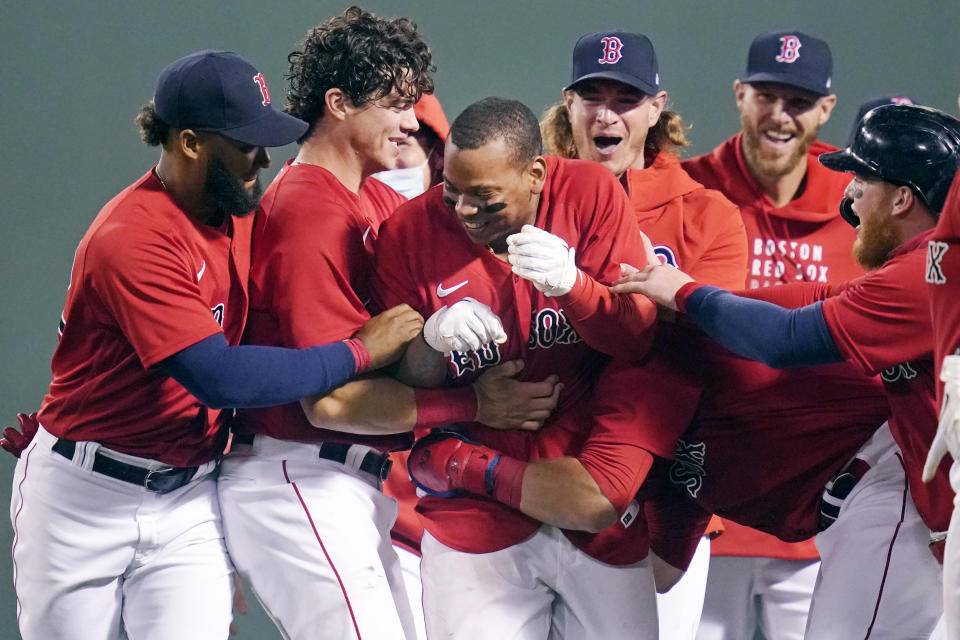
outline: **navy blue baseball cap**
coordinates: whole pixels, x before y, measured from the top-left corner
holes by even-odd
[[[657,58],[651,41],[644,35],[636,33],[618,32],[597,32],[582,36],[576,43],[573,53],[573,63],[570,84],[564,89],[569,90],[582,81],[597,78],[615,80],[637,89],[648,95],[656,94],[659,90],[659,79]]]
[[[159,75],[154,97],[154,108],[159,118],[174,128],[216,132],[236,141],[256,146],[271,147],[282,146],[299,139],[307,131],[308,123],[273,108],[264,75],[236,53],[223,51],[203,50],[188,55],[168,65]]]
[[[779,31],[761,34],[754,39],[750,46],[745,77],[740,80],[744,83],[771,82],[783,84],[806,90],[820,96],[831,95],[832,73],[832,56],[829,46],[822,40],[798,31]]]

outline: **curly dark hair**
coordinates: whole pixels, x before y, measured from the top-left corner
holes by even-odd
[[[542,138],[537,118],[529,108],[519,101],[497,97],[488,97],[470,105],[455,119],[450,129],[449,138],[459,149],[476,149],[488,143],[498,139],[504,140],[511,151],[511,161],[515,167],[523,167],[542,152]]]
[[[170,130],[170,125],[159,118],[155,111],[153,99],[150,102],[142,106],[135,118],[135,122],[140,131],[141,140],[150,146],[166,145]]]
[[[302,47],[288,55],[289,71],[286,77],[289,82],[287,112],[311,124],[301,141],[309,136],[316,122],[324,115],[326,91],[335,87],[341,89],[357,107],[389,95],[394,88],[402,96],[416,102],[422,93],[432,93],[434,66],[429,48],[419,36],[416,23],[407,18],[383,19],[355,6],[350,6],[342,15],[333,17],[309,31]]]

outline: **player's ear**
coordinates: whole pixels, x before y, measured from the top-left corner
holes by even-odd
[[[743,82],[742,84],[738,79],[733,82],[733,89],[737,108],[740,109],[742,106],[746,90],[746,86]]]
[[[338,120],[344,120],[352,108],[354,108],[352,102],[346,94],[339,88],[333,87],[326,92],[324,97],[325,105],[325,115],[329,115]]]
[[[541,193],[543,189],[547,173],[547,167],[546,162],[543,156],[536,156],[527,166],[524,173],[530,187],[530,191],[537,194]]]
[[[561,95],[562,101],[568,111],[569,111],[577,94],[571,90],[562,90]]]
[[[902,217],[910,211],[916,201],[916,195],[910,187],[904,186],[896,186],[892,197],[891,208],[891,212],[894,218]]]
[[[651,101],[651,107],[648,120],[648,126],[652,127],[656,125],[664,108],[668,98],[668,95],[666,91],[660,91],[652,96]]]
[[[189,129],[179,130],[177,138],[178,151],[188,158],[195,159],[200,155],[200,145],[199,138],[195,131]]]
[[[819,124],[822,125],[827,122],[836,103],[836,94],[831,94],[818,99],[818,105],[820,109],[819,118]]]

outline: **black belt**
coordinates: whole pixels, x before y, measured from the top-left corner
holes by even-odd
[[[847,498],[859,481],[870,468],[870,464],[859,458],[855,458],[830,479],[826,485],[820,501],[819,512],[819,523],[818,532],[826,529],[836,521],[842,506],[843,501]]]
[[[392,461],[387,453],[381,453],[368,449],[362,457],[359,465],[354,467],[360,471],[368,473],[383,481],[387,479],[392,466]],[[336,462],[349,466],[347,462],[351,448],[363,446],[349,443],[323,442],[319,444],[319,458]],[[243,445],[253,445],[254,436],[250,434],[234,434],[233,443]]]
[[[152,469],[145,468],[113,459],[98,451],[95,455],[92,467],[93,471],[109,477],[143,487],[149,491],[163,494],[171,492],[189,483],[196,474],[199,467],[191,467],[187,468],[168,466]],[[72,461],[75,455],[77,442],[60,437],[52,447],[53,451]]]

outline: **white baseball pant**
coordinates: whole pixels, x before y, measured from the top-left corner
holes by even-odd
[[[666,593],[658,593],[656,597],[658,613],[660,638],[666,640],[694,640],[702,614],[710,560],[710,538],[703,535],[687,570],[678,582]]]
[[[57,438],[41,427],[18,461],[13,481],[11,516],[14,532],[13,559],[20,631],[26,640],[109,640],[226,639],[231,618],[232,572],[224,544],[213,474],[206,473],[180,488],[163,495],[91,470],[96,452],[124,463],[147,467],[150,461],[110,451],[94,443],[79,443],[73,461],[51,450]],[[202,472],[213,470],[211,463]]]
[[[424,592],[423,599],[428,638],[451,640],[656,640],[658,636],[654,579],[649,557],[633,565],[613,566],[597,561],[578,549],[555,527],[543,525],[527,540],[496,552],[475,554],[457,551],[442,544],[427,532],[423,537],[421,571]]]
[[[844,500],[836,521],[814,538],[822,563],[811,607],[805,640],[859,639],[880,640],[927,640],[942,614],[941,592],[942,586],[941,568],[928,549],[930,532],[921,519],[911,499],[901,453],[885,423],[855,456],[869,463],[870,467]]]
[[[393,545],[400,562],[405,588],[411,608],[416,629],[416,640],[427,640],[422,603],[422,584],[420,574],[420,568],[421,556],[402,546]]]
[[[319,445],[285,441],[257,435],[251,445],[236,445],[223,462],[218,484],[226,541],[232,560],[285,638],[296,640],[339,639],[415,640],[416,632],[398,558],[389,535],[397,514],[397,502],[380,491],[379,477],[319,457]]]
[[[957,494],[954,500],[954,506],[947,535],[944,553],[943,578],[943,591],[942,596],[944,609],[943,622],[943,637],[952,640],[960,640],[960,463],[955,459],[950,468],[950,477],[951,485]]]

